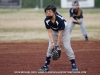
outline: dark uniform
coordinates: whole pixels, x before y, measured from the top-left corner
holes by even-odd
[[[65,28],[65,22],[66,22],[60,15],[56,15],[56,20],[53,24],[50,19],[46,18],[45,17],[44,23],[45,21],[45,26],[47,29],[51,29],[50,28],[54,31],[58,31],[57,32],[60,30],[64,30]]]
[[[84,25],[83,13],[81,9],[81,12],[79,16],[76,14],[78,14],[78,10],[76,9],[71,8],[69,12],[70,13],[70,17],[73,17],[76,21],[78,19],[82,19],[82,21],[80,25],[80,26],[82,33],[84,36],[86,40],[87,42],[88,40],[87,33],[86,29]],[[76,23],[77,22],[73,22],[72,19],[69,26],[70,30],[70,34],[72,30]]]
[[[78,16],[77,17],[78,11],[79,10],[71,8],[70,11],[70,17],[72,17],[76,20],[82,18],[83,18],[83,12],[81,10],[81,14]]]

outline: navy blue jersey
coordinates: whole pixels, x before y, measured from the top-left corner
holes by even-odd
[[[74,17],[72,18],[77,19],[83,18],[83,12],[81,12],[80,16],[77,16],[78,12],[77,9],[75,9],[71,8],[69,12],[70,13],[70,17]]]
[[[52,29],[54,31],[64,30],[66,25],[67,25],[65,19],[63,19],[63,17],[57,13],[56,15],[56,19],[54,23],[52,23],[50,19],[46,18],[45,17],[44,23],[45,21],[45,27],[48,29]]]

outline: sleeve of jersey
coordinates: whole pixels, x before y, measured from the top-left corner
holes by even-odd
[[[58,26],[58,30],[64,30],[65,28],[65,24],[63,20],[61,21],[60,22]]]
[[[70,16],[71,17],[73,17],[73,13],[71,11],[72,9],[69,10]]]
[[[50,27],[46,22],[46,20],[44,20],[45,25],[46,29],[50,29]]]

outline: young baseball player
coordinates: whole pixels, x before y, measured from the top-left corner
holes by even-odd
[[[88,38],[86,29],[84,25],[83,13],[81,8],[79,8],[79,2],[76,0],[74,0],[72,3],[72,8],[70,10],[70,14],[71,20],[69,28],[70,28],[70,34],[72,30],[75,25],[76,24],[80,25],[81,30],[83,35],[84,35],[86,41],[88,41]]]
[[[49,66],[51,59],[51,55],[52,49],[55,49],[53,48],[58,47],[60,51],[61,49],[61,40],[63,42],[66,52],[67,55],[71,63],[72,67],[72,71],[78,71],[78,67],[77,69],[75,61],[75,56],[73,51],[71,47],[70,40],[70,34],[69,29],[67,23],[63,17],[55,10],[57,10],[55,6],[53,5],[49,5],[45,8],[44,12],[45,10],[45,13],[46,17],[44,21],[46,29],[47,29],[49,37],[49,44],[46,57],[45,63],[43,67],[38,70],[39,71],[44,71],[42,72],[49,71]]]

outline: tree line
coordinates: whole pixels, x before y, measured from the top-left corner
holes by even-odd
[[[32,8],[39,7],[40,8],[41,7],[41,3],[40,0],[22,0],[22,8]],[[43,2],[42,6],[43,8],[49,4],[53,4],[57,6],[59,9],[61,7],[61,3],[60,5],[61,0],[42,0]],[[100,0],[95,0],[95,6],[96,8],[100,8]]]

